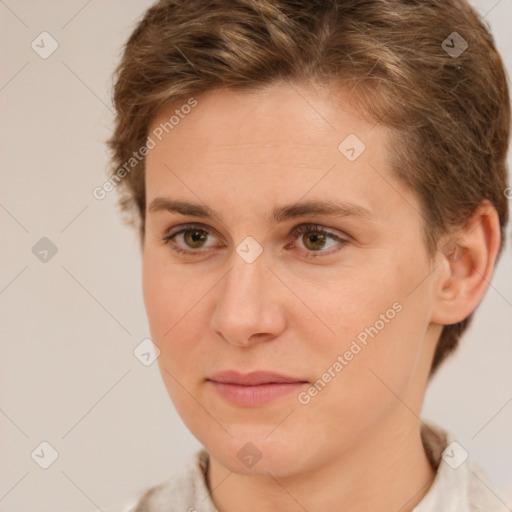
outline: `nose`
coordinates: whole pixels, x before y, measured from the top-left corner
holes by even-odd
[[[215,334],[233,345],[245,347],[261,342],[270,341],[278,337],[286,327],[286,318],[283,301],[283,286],[268,267],[268,263],[263,254],[250,264],[245,261],[237,254],[233,254],[233,266],[217,288],[217,304],[211,319],[211,326]]]

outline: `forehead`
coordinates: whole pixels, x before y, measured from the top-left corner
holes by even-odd
[[[180,139],[180,134],[187,136],[192,130],[198,144],[206,144],[205,149],[214,149],[227,155],[234,146],[257,147],[261,150],[267,145],[270,151],[273,145],[285,148],[293,145],[296,151],[303,145],[314,145],[318,148],[336,148],[342,136],[352,133],[366,139],[370,130],[376,135],[385,136],[387,130],[380,126],[375,130],[376,124],[362,119],[351,107],[359,96],[347,89],[307,84],[292,84],[278,82],[263,88],[248,91],[220,89],[194,96],[195,107],[189,109],[190,98],[185,98],[164,106],[157,112],[150,126],[150,132],[160,127],[164,129],[163,138]],[[172,117],[172,126],[168,125]]]
[[[191,198],[196,194],[219,201],[243,202],[254,205],[257,199],[276,203],[295,201],[307,194],[309,199],[319,199],[330,193],[329,199],[358,200],[370,210],[380,207],[394,192],[384,185],[382,176],[390,175],[387,152],[390,134],[386,128],[363,119],[349,106],[353,95],[345,91],[279,83],[257,91],[231,91],[224,89],[194,96],[195,107],[181,108],[189,102],[188,98],[163,107],[151,122],[149,133],[156,143],[146,158],[146,188],[148,202],[164,190]]]

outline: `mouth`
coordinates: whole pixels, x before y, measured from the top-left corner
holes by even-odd
[[[217,392],[226,400],[235,405],[243,407],[252,407],[265,405],[284,397],[294,392],[298,392],[300,388],[309,383],[307,380],[290,376],[264,371],[258,371],[247,374],[242,374],[235,371],[224,371],[215,374],[207,380]]]

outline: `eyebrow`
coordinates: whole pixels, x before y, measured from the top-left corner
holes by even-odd
[[[374,220],[375,216],[370,210],[360,205],[348,202],[320,201],[316,201],[310,200],[276,207],[266,216],[265,220],[269,225],[282,222],[296,218],[313,215],[336,217],[354,217],[369,221]],[[163,197],[156,197],[149,205],[148,212],[153,213],[161,211],[166,211],[170,213],[176,213],[187,216],[199,217],[214,220],[224,224],[224,222],[221,215],[206,205],[199,203],[180,200],[175,200]]]

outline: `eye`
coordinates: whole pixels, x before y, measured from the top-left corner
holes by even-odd
[[[300,241],[299,247],[305,252],[304,257],[309,258],[332,255],[340,249],[328,251],[323,249],[338,245],[342,247],[350,242],[324,229],[320,226],[313,224],[304,224],[296,227],[290,234]],[[162,239],[165,244],[170,246],[173,251],[187,255],[192,255],[201,253],[205,249],[216,247],[220,247],[221,243],[215,243],[210,245],[206,245],[208,238],[212,236],[206,227],[200,224],[186,224],[178,227],[169,231]],[[330,239],[332,245],[327,245]]]
[[[299,240],[306,252],[305,257],[312,258],[331,255],[340,250],[340,249],[333,251],[326,251],[322,249],[336,246],[336,243],[342,247],[350,242],[349,241],[340,237],[335,234],[325,230],[320,226],[313,224],[303,224],[294,229],[291,234]],[[328,246],[327,244],[329,240],[336,242]],[[321,254],[314,254],[315,252]]]
[[[172,230],[165,235],[162,240],[176,252],[189,254],[199,252],[198,249],[202,249],[209,246],[204,245],[208,237],[212,235],[200,224],[187,224],[189,225],[180,226],[179,229]],[[185,246],[192,250],[184,249],[178,245],[177,246],[176,240],[181,240]],[[210,247],[219,246],[219,244],[215,244]]]

